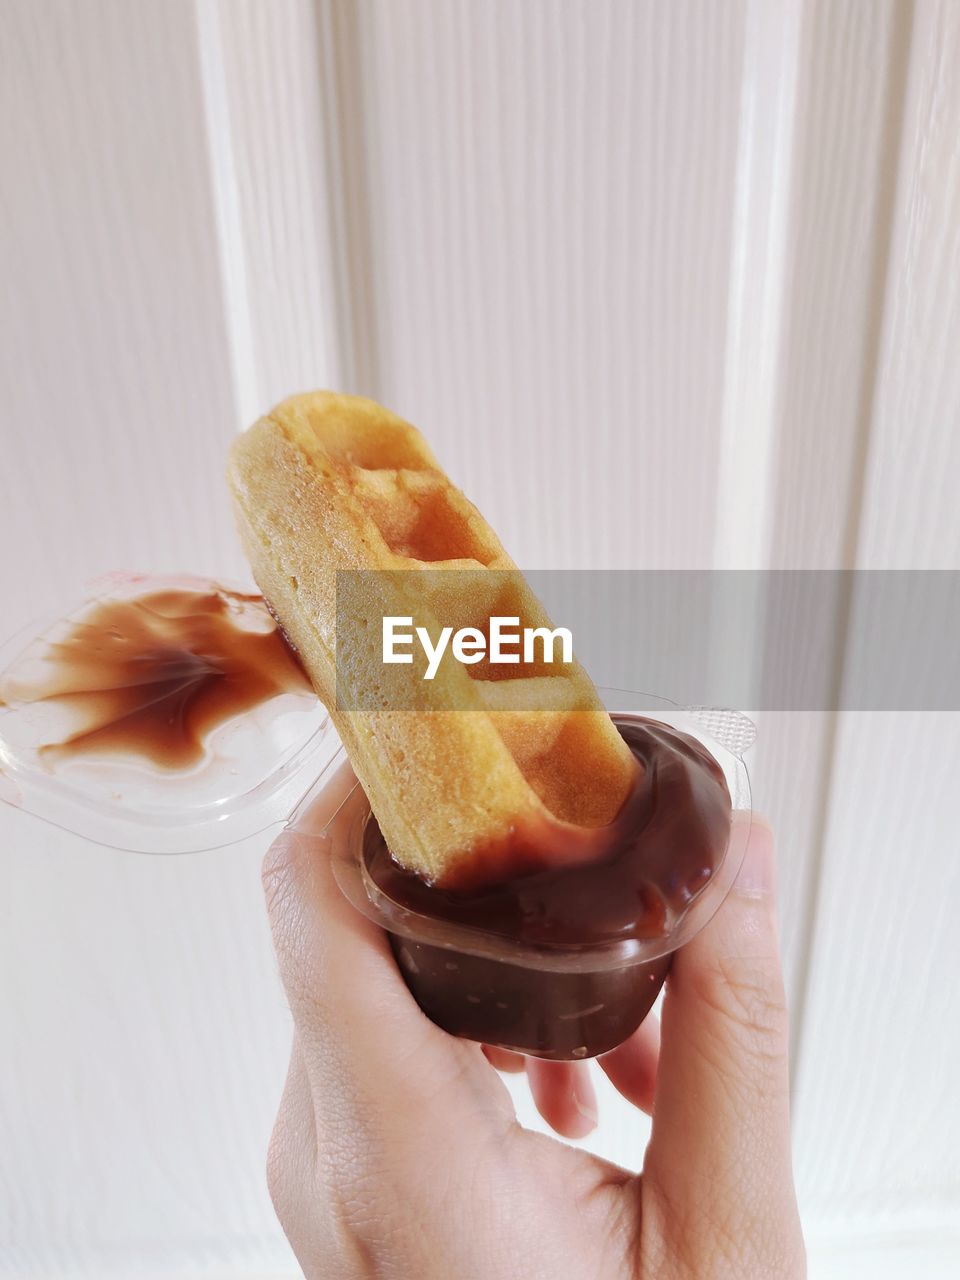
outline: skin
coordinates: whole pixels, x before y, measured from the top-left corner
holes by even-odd
[[[329,843],[318,836],[285,832],[266,855],[264,883],[276,951],[295,1026],[290,1066],[268,1156],[268,1181],[275,1208],[307,1280],[354,1280],[384,1277],[408,1280],[562,1280],[803,1278],[804,1249],[791,1172],[789,1122],[787,1021],[775,923],[773,837],[768,827],[754,818],[742,871],[733,890],[710,923],[675,956],[664,999],[662,1030],[651,1015],[629,1041],[598,1062],[625,1099],[652,1114],[652,1134],[640,1176],[519,1125],[499,1071],[525,1071],[537,1108],[558,1134],[581,1138],[596,1124],[596,1103],[586,1064],[543,1062],[449,1037],[422,1015],[403,983],[383,933],[349,906],[332,878]],[[354,781],[341,773],[308,815],[310,829],[321,830]]]

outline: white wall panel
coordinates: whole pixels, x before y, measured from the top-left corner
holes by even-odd
[[[717,546],[729,551],[720,568],[839,569],[852,567],[880,330],[909,46],[910,6],[894,0],[840,6],[829,0],[809,0],[801,5],[752,6],[764,23],[754,76],[760,98],[751,135],[744,137],[740,165],[750,158],[749,139],[773,128],[766,117],[786,116],[790,127],[770,158],[761,158],[749,180],[758,187],[737,223],[745,235],[767,201],[784,224],[775,240],[778,252],[770,261],[747,250],[740,256],[753,315],[740,326],[763,325],[761,333],[738,342],[731,332],[727,388],[747,384],[728,408],[723,484]],[[759,741],[753,773],[757,801],[778,831],[783,950],[796,1050],[801,1045],[805,976],[836,719],[827,708],[800,712],[765,712],[758,717]],[[837,612],[832,661],[839,681],[845,641],[845,615]],[[793,639],[801,658],[806,638],[800,633]],[[767,464],[758,474],[756,455]],[[763,278],[750,290],[754,272]],[[793,100],[782,102],[787,85]]]
[[[219,194],[211,164],[198,15],[190,2],[16,0],[3,6],[0,139],[6,176],[0,210],[4,286],[0,300],[0,575],[3,636],[42,610],[74,602],[88,577],[115,567],[246,574],[232,531],[221,471],[241,407],[235,358],[237,323],[225,286]],[[259,894],[259,844],[194,858],[152,859],[98,850],[0,805],[0,1027],[0,1272],[6,1276],[124,1276],[215,1263],[239,1269],[291,1263],[264,1189],[264,1151],[286,1064],[288,1032]],[[270,346],[260,341],[263,382],[270,382]]]
[[[960,1257],[960,1164],[955,1140],[958,1112],[954,1086],[960,1066],[960,1021],[955,978],[960,969],[960,940],[953,915],[960,897],[960,855],[955,798],[960,759],[960,714],[845,714],[840,720],[830,778],[826,831],[811,954],[810,986],[797,1079],[796,1136],[802,1195],[812,1228],[834,1234],[858,1227],[952,1232],[954,1264]],[[878,365],[856,559],[861,568],[956,568],[960,552],[954,488],[958,474],[960,312],[956,285],[960,234],[960,90],[954,70],[960,57],[960,13],[953,4],[933,0],[915,7],[890,250],[886,266]]]
[[[423,427],[449,469],[483,508],[520,564],[530,567],[704,566],[711,560],[743,38],[741,5],[639,5],[618,0],[588,6],[545,0],[441,3],[331,4],[331,28],[353,158],[347,190],[350,223],[367,237],[358,250],[368,264],[353,284],[359,297],[357,389],[373,392]]]
[[[3,465],[0,469],[0,544],[4,549],[4,629],[75,596],[86,578],[115,567],[240,570],[221,478],[223,452],[236,424],[212,200],[193,7],[183,0],[158,5],[106,0],[76,5],[72,0],[14,0],[4,5],[3,74],[0,78],[0,143],[8,176],[0,209],[4,263],[0,388],[4,421]]]
[[[0,555],[6,632],[109,567],[244,573],[219,476],[231,433],[286,392],[326,382],[377,396],[418,423],[524,567],[956,567],[960,553],[958,315],[960,236],[960,14],[950,0],[730,0],[722,4],[590,0],[6,0],[0,88],[0,141],[8,182],[0,206],[6,289],[0,297]],[[0,1060],[0,1275],[292,1275],[263,1187],[263,1151],[285,1064],[288,1028],[264,925],[256,873],[261,841],[198,858],[157,861],[92,850],[0,806],[0,1016],[11,1048]],[[817,1275],[879,1276],[879,1258],[919,1259],[910,1234],[934,1227],[920,1273],[946,1276],[960,1188],[949,1123],[960,1011],[944,975],[960,964],[947,906],[957,895],[952,786],[960,737],[955,716],[834,716],[762,714],[755,792],[780,829],[784,956],[795,1010],[797,1163]],[[604,1093],[606,1123],[588,1146],[638,1165],[647,1125]],[[928,779],[923,810],[903,758]],[[838,680],[843,662],[844,619],[835,635]]]
[[[946,0],[925,0],[915,8],[908,97],[898,160],[895,220],[887,268],[882,340],[873,409],[873,428],[866,455],[864,507],[857,562],[870,568],[956,568],[960,559],[960,376],[958,372],[960,341],[960,82],[956,73],[960,55],[960,8]]]
[[[775,503],[770,564],[780,568],[849,568],[859,509],[862,463],[868,437],[883,301],[910,36],[911,5],[896,0],[838,5],[825,0],[805,4],[800,39],[793,164],[790,176],[789,228],[776,409]]]
[[[812,1230],[843,1230],[960,1228],[960,1157],[957,1150],[955,1082],[960,1064],[960,945],[954,916],[960,897],[960,846],[956,834],[955,780],[960,763],[960,717],[955,713],[844,713],[839,728],[831,787],[831,801],[811,958],[810,990],[796,1083],[795,1142],[801,1197]]]
[[[290,1261],[264,1187],[265,1151],[288,1060],[289,1018],[278,981],[261,900],[258,871],[263,842],[187,857],[150,857],[96,848],[5,808],[2,818],[4,893],[0,906],[0,1007],[5,1045],[0,1062],[0,1274],[12,1277],[71,1274],[130,1279],[153,1267],[171,1272],[185,1264],[278,1266]]]

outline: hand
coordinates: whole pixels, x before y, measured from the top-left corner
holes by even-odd
[[[772,833],[755,820],[739,881],[714,918],[674,959],[663,1007],[662,1045],[652,1017],[627,1043],[599,1061],[622,1095],[654,1116],[641,1176],[519,1126],[509,1094],[494,1067],[522,1068],[524,1059],[446,1035],[423,1015],[404,986],[384,934],[345,901],[333,878],[324,840],[288,831],[266,856],[264,880],[275,945],[295,1027],[290,1067],[268,1157],[268,1180],[276,1211],[308,1280],[397,1277],[403,1280],[534,1280],[709,1277],[803,1277],[804,1250],[791,1175],[788,1100],[787,1023],[774,924]],[[585,1065],[528,1060],[524,1067],[541,1113],[559,1133],[580,1137],[592,1127],[595,1104]],[[354,780],[348,772],[335,779],[310,817],[316,830],[335,812]]]

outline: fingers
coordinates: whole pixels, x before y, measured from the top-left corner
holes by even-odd
[[[782,1240],[783,1226],[797,1220],[790,1161],[787,1019],[775,921],[773,837],[768,827],[757,821],[737,827],[734,837],[749,841],[737,883],[713,919],[674,959],[662,1013],[662,1040],[652,1136],[644,1168],[644,1192],[653,1191],[675,1230],[690,1231],[707,1222],[728,1241]]]
[[[584,1138],[597,1124],[597,1100],[586,1063],[545,1061],[485,1045],[484,1051],[489,1061],[501,1071],[518,1072],[526,1068],[532,1096],[538,1111],[557,1133],[570,1138]],[[597,1059],[599,1065],[620,1093],[630,1102],[648,1113],[652,1110],[659,1045],[659,1025],[655,1016],[649,1015],[637,1032],[619,1047]]]
[[[499,1071],[511,1074],[517,1074],[525,1071],[525,1059],[522,1054],[491,1045],[482,1045],[483,1052],[489,1062]]]
[[[558,1133],[568,1137],[582,1137],[597,1124],[596,1096],[586,1063],[560,1063],[526,1057],[516,1052],[485,1044],[482,1051],[489,1062],[499,1071],[516,1075],[527,1069],[532,1096],[540,1114]],[[596,1059],[598,1064],[624,1098],[649,1114],[652,1110],[660,1039],[659,1022],[651,1013],[638,1030],[620,1046]]]
[[[574,1139],[584,1137],[597,1126],[597,1103],[595,1093],[586,1063],[546,1061],[531,1057],[526,1060],[527,1077],[532,1096],[537,1109],[546,1122],[560,1135]]]
[[[620,1094],[630,1102],[648,1114],[652,1112],[655,1090],[660,1042],[660,1025],[655,1015],[651,1013],[629,1039],[615,1049],[599,1057],[597,1062]]]
[[[483,1045],[483,1053],[492,1066],[505,1073],[518,1074],[526,1070],[532,1098],[540,1115],[558,1134],[570,1138],[583,1138],[597,1125],[597,1105],[595,1091],[589,1077],[589,1069],[585,1063],[557,1062],[528,1057],[516,1052],[489,1045]]]

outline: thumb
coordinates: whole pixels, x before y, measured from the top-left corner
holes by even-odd
[[[668,1235],[681,1231],[688,1248],[693,1234],[712,1233],[714,1250],[741,1241],[752,1252],[784,1240],[784,1229],[798,1222],[790,1161],[788,1026],[775,916],[773,834],[762,820],[735,822],[733,838],[747,839],[743,864],[732,891],[708,925],[674,957],[662,1014],[662,1041],[653,1117],[653,1132],[644,1167],[644,1188],[670,1217],[662,1225]]]
[[[432,1024],[415,1004],[394,961],[386,935],[349,903],[335,880],[333,862],[343,857],[362,814],[365,800],[350,766],[344,766],[310,807],[273,844],[264,861],[263,880],[275,950],[294,1022],[305,1076],[313,1095],[318,1129],[330,1139],[335,1130],[347,1147],[358,1146],[364,1124],[410,1147],[446,1141],[453,1125],[465,1126],[463,1099],[478,1104],[465,1110],[470,1117],[490,1115],[505,1126],[513,1117],[508,1095],[484,1059],[479,1046],[452,1038]]]

